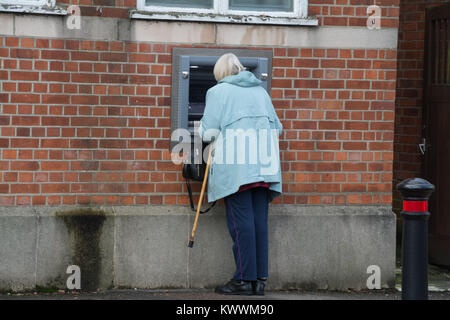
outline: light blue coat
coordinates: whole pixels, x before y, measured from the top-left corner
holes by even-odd
[[[208,201],[210,202],[220,199],[237,192],[241,185],[262,181],[270,183],[270,202],[282,192],[282,182],[280,162],[278,137],[281,133],[282,126],[276,114],[270,97],[257,78],[250,71],[243,71],[238,74],[225,77],[214,86],[207,91],[205,111],[199,129],[199,134],[207,141],[211,135],[215,136],[213,158],[210,168],[208,182]]]

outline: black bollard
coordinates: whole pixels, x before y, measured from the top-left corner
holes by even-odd
[[[402,300],[428,300],[428,219],[430,215],[428,211],[428,199],[435,188],[432,184],[425,180],[420,178],[411,178],[403,181],[397,185],[397,189],[401,192],[403,199],[403,210],[401,214],[403,221],[402,246]]]

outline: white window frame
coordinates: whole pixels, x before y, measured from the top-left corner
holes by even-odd
[[[56,0],[0,0],[0,12],[25,13],[39,14],[62,15],[67,15],[67,10],[63,8],[56,6]]]
[[[15,0],[17,1],[11,0],[0,0],[0,4],[14,5],[23,6],[54,6],[55,4],[55,0]]]
[[[146,6],[146,0],[137,0],[137,11],[131,13],[131,18],[146,19],[173,20],[202,21],[211,22],[227,22],[250,23],[283,24],[293,24],[318,25],[317,19],[308,19],[308,0],[293,0],[293,12],[273,11],[259,11],[233,10],[229,9],[229,0],[213,0],[213,9],[195,8],[187,8],[167,6]]]

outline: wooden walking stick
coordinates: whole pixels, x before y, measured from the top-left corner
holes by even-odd
[[[200,195],[197,208],[196,215],[194,222],[193,228],[191,234],[190,240],[188,244],[188,247],[192,248],[194,244],[194,239],[198,221],[201,205],[201,204],[203,200],[204,192],[206,187],[208,176],[211,158],[212,154],[213,146],[214,145],[210,144],[210,148],[207,163],[204,177],[203,181]]]

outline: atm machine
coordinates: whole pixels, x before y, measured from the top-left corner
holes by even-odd
[[[217,83],[214,77],[213,70],[215,64],[219,57],[224,54],[230,52],[236,55],[247,70],[253,72],[258,79],[262,80],[262,85],[270,95],[271,72],[272,66],[272,50],[227,49],[193,48],[173,48],[172,55],[172,86],[171,109],[171,132],[179,128],[188,129],[192,137],[191,141],[194,141],[195,127],[201,119],[204,111],[206,94],[207,90]],[[171,140],[171,147],[180,142]]]

